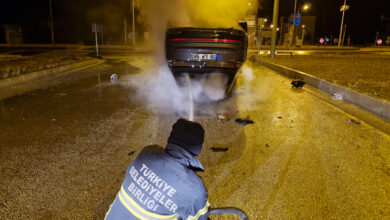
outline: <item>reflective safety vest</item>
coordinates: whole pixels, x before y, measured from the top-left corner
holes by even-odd
[[[134,219],[157,220],[188,220],[207,219],[208,208],[210,205],[207,199],[207,192],[200,177],[196,175],[193,169],[203,170],[202,166],[196,158],[185,150],[178,146],[169,144],[165,150],[157,146],[148,146],[143,149],[136,158],[129,166],[127,170],[126,175],[120,190],[106,215],[106,220],[119,219]]]
[[[155,214],[144,209],[137,204],[125,191],[122,185],[121,189],[118,194],[118,197],[120,201],[132,214],[140,219],[153,220],[162,220],[160,219],[169,220],[174,220],[178,219],[178,218],[177,214],[169,215],[161,215]]]

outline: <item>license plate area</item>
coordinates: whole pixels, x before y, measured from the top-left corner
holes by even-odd
[[[191,60],[206,61],[214,61],[218,59],[218,54],[212,53],[191,53]]]

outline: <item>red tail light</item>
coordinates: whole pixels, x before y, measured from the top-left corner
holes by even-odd
[[[233,43],[241,43],[241,41],[239,40],[223,39],[217,39],[201,38],[173,38],[168,40],[172,42],[187,41],[191,41],[206,42],[216,42]]]

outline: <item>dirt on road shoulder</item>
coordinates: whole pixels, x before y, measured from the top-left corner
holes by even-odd
[[[12,77],[29,73],[43,70],[57,67],[74,63],[83,61],[89,58],[84,55],[45,55],[41,54],[43,55],[25,56],[16,55],[10,56],[12,55],[6,56],[4,55],[0,56],[0,79],[4,79],[10,77]]]

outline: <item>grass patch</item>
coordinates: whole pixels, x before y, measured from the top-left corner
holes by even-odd
[[[362,54],[316,54],[314,55],[294,55],[293,57],[289,56],[278,56],[274,59],[265,56],[260,58],[265,61],[278,64],[297,70],[299,70],[317,77],[342,86],[350,88],[357,91],[388,100],[390,100],[390,55]]]

